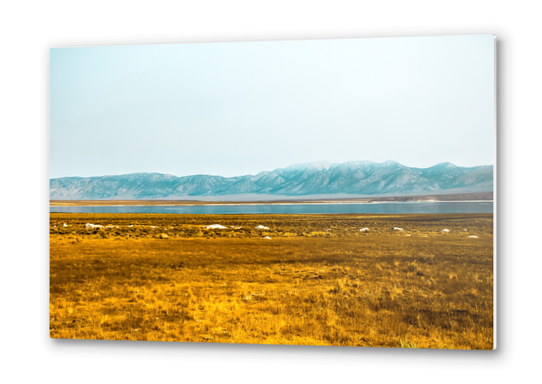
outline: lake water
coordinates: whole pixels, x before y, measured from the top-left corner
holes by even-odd
[[[204,205],[182,206],[50,206],[50,212],[78,213],[156,213],[179,214],[346,214],[350,213],[357,214],[363,213],[378,214],[414,214],[437,213],[493,213],[493,202],[397,202],[392,203],[348,204],[265,204],[257,205],[253,204],[241,205]]]

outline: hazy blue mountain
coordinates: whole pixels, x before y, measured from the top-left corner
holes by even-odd
[[[410,168],[394,161],[379,163],[365,161],[336,164],[321,162],[299,164],[272,171],[261,172],[256,175],[250,175],[227,178],[219,176],[197,175],[182,177],[156,173],[140,173],[112,176],[55,178],[50,180],[50,199],[168,199],[195,196],[259,195],[293,196],[346,194],[367,195],[405,195],[431,193],[484,192],[493,190],[493,165],[467,168],[458,167],[450,163],[441,163],[428,168]]]

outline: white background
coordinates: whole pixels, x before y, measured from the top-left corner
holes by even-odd
[[[537,224],[540,207],[533,202],[539,195],[541,72],[540,10],[536,1],[421,1],[417,0],[343,1],[111,1],[96,0],[91,2],[57,1],[4,1],[0,7],[0,120],[1,197],[0,226],[1,309],[0,313],[1,359],[0,380],[7,382],[205,382],[363,382],[465,382],[536,381],[539,376],[541,251],[537,241],[540,236]],[[116,44],[201,42],[427,35],[492,33],[498,36],[499,62],[499,274],[499,321],[498,350],[491,352],[420,351],[392,349],[206,345],[202,344],[82,341],[53,341],[48,338],[48,51],[51,47]]]

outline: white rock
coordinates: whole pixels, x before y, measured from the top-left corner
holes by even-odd
[[[398,227],[392,227],[392,230],[403,231],[403,229]]]
[[[366,227],[359,230],[362,231],[360,232],[369,231],[369,228]]]
[[[259,225],[256,227],[254,228],[256,229],[269,230],[269,227],[263,226],[264,225]]]
[[[443,229],[442,232],[450,232],[450,230],[448,229]]]
[[[103,226],[101,225],[97,225],[89,223],[86,223],[85,226],[86,229],[103,228]]]
[[[65,223],[63,223],[63,227],[67,227],[69,226]]]
[[[150,226],[150,228],[154,229],[158,228],[158,226]]]
[[[265,237],[263,238],[265,239],[272,239],[268,236],[267,236]]]
[[[206,229],[228,229],[226,228],[228,227],[217,224],[212,224],[214,225],[210,225],[206,227],[204,228]]]
[[[471,238],[478,238],[478,236],[473,235],[471,235],[467,237]]]

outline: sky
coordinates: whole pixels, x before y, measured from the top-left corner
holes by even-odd
[[[392,159],[410,167],[428,167],[441,162],[451,162],[459,166],[493,165],[494,129],[494,37],[490,35],[456,36],[345,39],[87,47],[75,48],[54,48],[50,50],[50,177],[111,175],[141,172],[157,172],[181,176],[199,174],[219,175],[228,177],[268,171],[299,163],[322,161],[337,163],[360,160],[380,162]]]

